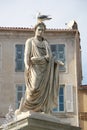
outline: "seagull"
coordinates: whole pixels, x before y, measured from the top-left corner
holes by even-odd
[[[46,20],[48,20],[53,19],[48,16],[50,15],[41,15],[40,11],[37,15],[37,22],[40,23]]]

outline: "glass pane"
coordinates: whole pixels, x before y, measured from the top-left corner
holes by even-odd
[[[24,71],[24,45],[16,45],[16,71],[20,70],[18,71]]]
[[[63,86],[65,85],[61,85],[60,87],[59,94],[59,111],[64,111],[64,87]]]
[[[64,105],[63,104],[59,104],[59,111],[64,111]]]
[[[18,91],[22,91],[22,86],[18,86]]]
[[[51,48],[53,57],[57,58],[58,57],[57,50],[57,45],[51,45]]]
[[[17,71],[18,70],[22,70],[22,61],[17,61],[16,66]]]
[[[22,46],[24,45],[16,45],[17,52],[18,51],[22,51]]]
[[[18,101],[20,101],[23,95],[22,96],[22,92],[18,92]]]
[[[58,108],[54,108],[53,111],[58,111]]]
[[[58,51],[59,51],[62,52],[60,51],[64,52],[64,49],[65,45],[63,44],[59,44],[58,49],[59,47]]]
[[[23,52],[19,51],[17,53],[17,59],[22,59],[22,53]]]
[[[63,60],[64,58],[64,54],[63,53],[59,53],[59,59]]]
[[[22,58],[22,46],[24,45],[16,45],[16,58],[18,59]]]
[[[59,101],[60,103],[64,103],[64,99],[63,96],[59,96]]]
[[[64,88],[62,87],[60,87],[59,94],[59,95],[63,95]]]
[[[51,49],[53,53],[54,52],[56,51],[56,45],[51,45]]]

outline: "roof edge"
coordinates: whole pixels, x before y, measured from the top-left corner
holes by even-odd
[[[3,31],[34,31],[34,28],[20,27],[0,27],[0,30]],[[80,32],[76,29],[64,29],[52,28],[48,28],[47,27],[46,32],[50,32],[48,31],[52,32],[50,31],[55,32],[57,31],[62,32],[62,31],[69,32],[76,32],[76,31]]]

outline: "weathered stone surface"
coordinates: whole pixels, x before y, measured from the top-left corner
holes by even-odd
[[[7,126],[7,129],[5,130],[82,130],[78,127],[68,125],[70,124],[65,124],[63,123],[57,118],[53,116],[42,113],[31,113],[27,112],[22,114],[18,116],[17,115],[17,120],[9,123]],[[0,127],[0,130],[4,129],[1,127]]]

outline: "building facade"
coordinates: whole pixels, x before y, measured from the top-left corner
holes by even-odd
[[[56,59],[60,60],[64,62],[64,66],[60,66],[59,81],[60,86],[60,90],[58,96],[58,107],[53,110],[53,115],[54,115],[62,120],[63,122],[68,123],[75,126],[79,126],[78,105],[78,87],[80,86],[82,78],[81,63],[81,57],[80,36],[78,30],[72,29],[71,30],[67,29],[61,29],[63,30],[57,29],[47,29],[45,36],[49,42],[52,50],[53,55],[57,58]],[[4,27],[0,28],[0,104],[0,114],[1,120],[5,115],[8,111],[9,104],[10,106],[11,104],[14,109],[18,108],[20,101],[21,97],[24,95],[25,89],[24,67],[24,63],[23,61],[24,55],[24,51],[25,43],[27,39],[34,36],[34,32],[33,29],[27,28],[2,28]]]

